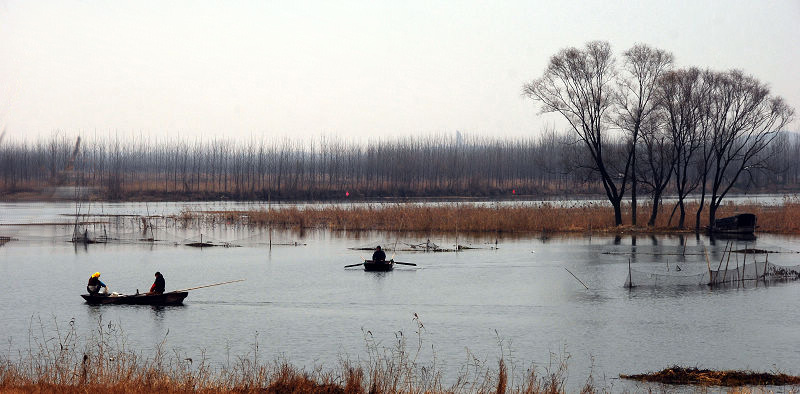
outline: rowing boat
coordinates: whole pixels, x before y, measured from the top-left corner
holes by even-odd
[[[139,294],[137,289],[137,294],[131,295],[126,295],[115,293],[80,294],[88,304],[94,305],[109,304],[140,305],[181,305],[183,301],[188,295],[188,291],[244,281],[245,279],[235,280],[205,285],[198,286],[182,289],[160,294],[143,293]]]
[[[363,266],[365,271],[389,271],[393,270],[395,262],[391,260],[389,261],[380,261],[364,260]]]
[[[188,291],[176,291],[160,294],[147,294],[147,293],[131,295],[109,294],[81,294],[88,304],[96,305],[105,304],[136,305],[181,305],[183,301],[188,295]]]

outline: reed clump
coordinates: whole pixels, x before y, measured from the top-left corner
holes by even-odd
[[[699,204],[690,202],[686,206],[686,220],[683,228],[678,228],[678,213],[672,214],[672,206],[662,207],[654,226],[625,224],[615,227],[611,208],[604,204],[593,202],[576,202],[571,204],[542,203],[484,206],[477,204],[449,204],[431,205],[412,203],[388,204],[370,204],[355,206],[339,205],[309,206],[302,208],[296,206],[242,211],[214,211],[182,212],[180,219],[186,221],[193,219],[264,227],[271,226],[279,228],[327,228],[333,230],[433,231],[438,232],[561,232],[574,233],[597,232],[645,232],[660,233],[693,231]],[[717,212],[719,218],[746,212],[757,214],[759,232],[794,234],[800,233],[800,199],[787,197],[781,204],[771,206],[756,204],[725,204],[720,206]],[[645,206],[638,209],[637,223],[648,223],[650,208]],[[701,214],[701,229],[708,225],[707,207]],[[622,216],[630,222],[630,210],[627,206]]]
[[[747,371],[729,370],[721,371],[689,367],[674,366],[657,372],[629,375],[619,375],[624,379],[679,385],[693,385],[734,387],[747,386],[769,386],[800,385],[800,376],[794,376],[781,373],[774,373]]]

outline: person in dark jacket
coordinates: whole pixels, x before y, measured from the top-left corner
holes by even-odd
[[[380,246],[377,246],[372,256],[372,261],[377,262],[385,262],[386,258],[386,254],[382,251]]]
[[[104,288],[107,294],[107,286],[99,279],[100,275],[100,272],[95,272],[88,280],[87,288],[87,292],[92,295],[98,294],[101,288]]]
[[[161,273],[156,271],[155,276],[155,280],[150,289],[150,294],[163,294],[165,290],[165,281]]]

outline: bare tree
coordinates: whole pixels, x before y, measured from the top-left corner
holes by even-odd
[[[770,144],[793,118],[794,110],[785,103],[781,97],[771,95],[768,87],[755,78],[737,70],[725,72],[706,72],[705,77],[712,87],[705,108],[708,118],[707,127],[713,164],[711,170],[711,194],[709,204],[709,225],[713,225],[718,207],[742,174],[750,174],[754,170],[762,167],[766,158],[759,154],[768,148]],[[695,228],[699,230],[699,217]]]
[[[642,183],[649,187],[652,198],[652,204],[650,217],[648,221],[648,226],[654,226],[656,221],[662,196],[671,179],[676,160],[676,156],[670,133],[664,125],[663,117],[650,116],[641,126],[641,148],[646,165],[636,172],[642,172]]]
[[[698,187],[699,180],[693,171],[698,151],[702,148],[703,140],[701,121],[701,105],[706,98],[706,86],[702,81],[700,69],[692,68],[691,69],[671,71],[666,73],[659,81],[659,103],[664,113],[665,123],[671,137],[671,144],[674,151],[674,183],[678,201],[675,208],[680,208],[678,227],[684,229],[686,212],[685,207],[685,198]],[[675,210],[674,208],[670,217],[670,223]]]
[[[556,112],[562,115],[568,122],[580,141],[584,143],[601,178],[604,190],[614,210],[616,225],[622,224],[621,203],[627,184],[629,174],[630,158],[626,161],[623,172],[619,173],[609,168],[604,151],[608,137],[608,127],[605,121],[606,113],[612,105],[613,87],[615,76],[615,60],[608,42],[593,41],[586,44],[585,49],[571,48],[563,49],[553,56],[543,76],[525,85],[523,91],[526,96],[540,103],[542,113]]]
[[[673,54],[642,44],[638,44],[625,52],[623,66],[618,76],[618,89],[615,96],[616,105],[613,120],[618,127],[627,132],[631,167],[631,215],[632,224],[636,226],[637,206],[637,146],[642,125],[656,114],[657,102],[655,94],[658,78],[671,67],[673,60]],[[651,123],[652,127],[658,123]]]

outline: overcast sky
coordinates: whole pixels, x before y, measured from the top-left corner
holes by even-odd
[[[535,104],[521,95],[522,84],[541,75],[550,56],[560,49],[594,40],[609,40],[617,55],[639,41],[674,52],[678,66],[697,66],[718,69],[739,68],[761,79],[800,112],[800,1],[484,1],[153,1],[0,1],[0,124],[11,138],[46,136],[58,129],[70,134],[205,138],[318,137],[322,135],[354,139],[462,132],[473,136],[529,136],[556,122],[557,115],[539,115]]]

